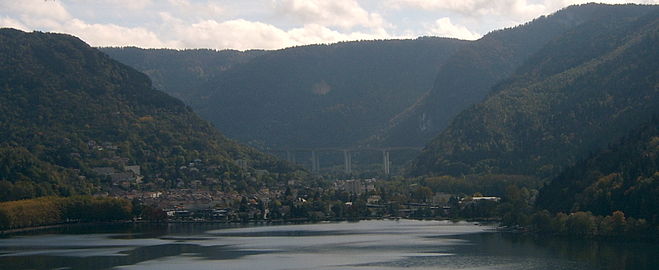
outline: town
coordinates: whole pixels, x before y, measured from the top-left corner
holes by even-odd
[[[132,200],[134,204],[149,207],[155,211],[145,211],[142,220],[164,220],[172,222],[208,222],[297,221],[348,220],[376,218],[397,218],[442,219],[467,215],[474,218],[487,218],[492,217],[500,199],[499,197],[474,196],[460,197],[445,193],[414,195],[407,196],[386,191],[386,181],[371,178],[361,179],[337,180],[325,188],[307,186],[293,181],[277,189],[263,188],[252,194],[246,195],[234,191],[230,192],[186,188],[163,191],[140,191],[134,190],[118,192],[111,196]]]

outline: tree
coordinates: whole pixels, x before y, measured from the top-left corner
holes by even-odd
[[[10,228],[10,220],[11,222],[9,215],[5,209],[0,209],[0,230],[5,230]]]
[[[583,212],[579,211],[569,215],[566,224],[567,233],[579,236],[584,236],[593,235],[595,231],[595,227],[594,218],[590,212]]]
[[[429,187],[422,186],[418,186],[412,193],[412,199],[419,202],[426,202],[430,199],[431,199],[434,193],[433,192]]]
[[[532,228],[534,231],[543,233],[552,232],[552,217],[550,213],[546,210],[542,210],[542,211],[537,212],[532,216],[531,220],[531,224]]]

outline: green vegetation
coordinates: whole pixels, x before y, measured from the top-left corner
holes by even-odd
[[[594,215],[590,212],[584,212],[580,211],[568,214],[560,213],[553,215],[546,210],[533,213],[528,224],[529,228],[535,232],[545,234],[553,234],[580,237],[626,237],[643,238],[648,239],[647,237],[656,240],[659,229],[651,225],[644,219],[636,219],[632,217],[626,217],[622,211],[615,211],[608,215],[604,216],[598,216]]]
[[[206,197],[216,208],[203,210],[200,217],[222,217],[228,221],[357,219],[375,217],[499,219],[504,226],[560,235],[610,237],[655,235],[659,229],[659,120],[658,56],[659,7],[631,5],[613,6],[588,4],[569,8],[518,27],[495,32],[474,43],[430,38],[411,40],[356,42],[298,47],[275,51],[184,51],[105,48],[108,52],[144,70],[172,93],[184,98],[236,138],[264,147],[350,146],[362,142],[394,144],[419,143],[424,133],[441,130],[456,113],[454,121],[429,144],[409,169],[417,178],[390,177],[386,180],[344,180],[333,183],[321,178],[312,179],[303,171],[227,139],[178,100],[154,89],[145,75],[116,62],[71,36],[0,30],[0,100],[0,201],[13,200],[0,205],[0,228],[15,228],[72,221],[120,220],[135,217],[156,221],[169,218],[156,206],[158,194],[139,194],[154,205],[95,197],[25,199],[53,195],[68,196],[120,190],[128,191],[182,188],[209,191],[188,196],[185,191],[166,195],[186,203]],[[430,87],[426,78],[437,71],[435,63],[443,63],[433,89],[410,107]],[[325,170],[337,177],[346,175],[338,165]],[[423,132],[414,131],[415,117],[423,118]],[[484,102],[457,113],[485,96]],[[180,219],[196,218],[183,210]],[[186,77],[197,82],[184,87]],[[351,175],[372,176],[368,171]],[[133,178],[129,181],[119,179],[126,174]]]
[[[492,216],[500,216],[502,225],[517,228],[522,228],[536,233],[580,237],[631,237],[657,240],[659,229],[658,199],[659,195],[659,121],[655,119],[630,133],[617,143],[568,168],[538,191],[532,187],[520,187],[516,184],[507,187],[501,203],[487,212]],[[461,217],[469,217],[469,213],[459,212]],[[441,179],[450,177],[436,177],[430,179]]]
[[[463,47],[442,64],[436,77],[431,91],[421,99],[391,120],[389,127],[374,137],[375,141],[380,141],[390,145],[425,144],[448,126],[459,113],[473,105],[482,102],[488,95],[493,87],[512,76],[530,58],[553,40],[569,33],[586,23],[606,17],[626,17],[630,14],[639,14],[649,11],[650,7],[633,5],[617,6],[592,4],[567,7],[547,17],[541,17],[520,26],[491,32],[480,39]],[[565,49],[580,48],[568,43]],[[562,58],[574,55],[570,53],[561,55]]]
[[[118,186],[117,177],[110,179],[111,173],[101,173],[97,168],[109,168],[121,172],[127,171],[126,166],[133,165],[140,167],[133,174],[130,188],[136,188],[141,177],[143,188],[168,188],[187,184],[196,179],[213,179],[213,182],[224,183],[220,188],[229,190],[237,188],[236,182],[245,178],[247,172],[257,169],[269,170],[273,179],[285,178],[295,170],[285,163],[247,147],[242,146],[224,137],[210,124],[202,120],[180,101],[154,89],[147,76],[113,60],[74,37],[59,34],[27,33],[10,29],[0,29],[0,95],[0,185],[4,188],[0,192],[0,201],[52,195],[90,194]]]
[[[132,219],[132,205],[130,201],[121,199],[100,197],[82,196],[67,197],[69,198],[57,197],[44,197],[33,199],[5,202],[0,202],[0,230],[14,229],[19,228],[75,222],[88,222],[111,221],[128,220]]]
[[[647,121],[659,112],[659,96],[657,90],[656,79],[659,75],[657,42],[657,6],[614,6],[621,12],[613,14],[604,14],[586,22],[550,42],[520,67],[515,75],[496,86],[486,100],[458,115],[451,125],[430,143],[414,163],[411,171],[415,174],[453,175],[491,173],[498,174],[523,174],[546,178],[555,176],[568,166],[624,136],[628,131]]]
[[[426,175],[427,183],[439,182],[433,190],[450,190],[453,194],[457,187],[473,192],[488,188],[481,182],[471,186],[455,181],[461,178],[467,179],[472,175],[521,174],[536,180],[538,185],[522,186],[517,183],[508,186],[499,205],[476,211],[501,218],[502,225],[526,228],[536,232],[577,236],[610,237],[626,236],[643,237],[655,235],[658,230],[659,167],[657,159],[659,100],[657,81],[659,70],[657,49],[659,25],[657,21],[659,11],[657,6],[595,6],[595,10],[609,10],[586,18],[573,28],[551,40],[517,67],[514,74],[494,86],[485,101],[460,113],[446,130],[439,134],[415,161],[411,169],[412,174]],[[543,188],[538,187],[540,182],[547,182]],[[466,218],[470,213],[460,212]]]
[[[154,87],[173,96],[182,100],[197,110],[196,104],[203,104],[203,97],[208,95],[206,85],[209,81],[237,65],[243,64],[258,56],[263,55],[267,51],[254,50],[246,51],[224,50],[220,51],[205,49],[173,50],[169,49],[144,49],[133,47],[109,47],[98,49],[107,54],[112,58],[145,73],[153,82]]]
[[[0,201],[5,201],[18,200],[51,195],[55,194],[59,194],[67,196],[78,193],[88,194],[92,192],[94,186],[99,181],[88,181],[79,177],[74,170],[66,169],[41,160],[34,155],[27,149],[23,147],[17,147],[6,146],[0,148]]]
[[[469,175],[462,177],[455,177],[446,175],[437,177],[427,177],[422,179],[419,184],[430,188],[434,192],[441,192],[463,196],[477,193],[486,194],[490,196],[504,196],[508,187],[513,186],[537,190],[542,186],[542,180],[531,176],[517,175]]]
[[[646,220],[653,224],[659,223],[659,152],[659,121],[656,117],[653,121],[625,137],[620,143],[614,145],[567,169],[541,190],[537,202],[538,208],[550,210],[552,213],[563,212],[589,211],[596,215],[606,215],[616,211],[621,211],[630,217]]]
[[[101,48],[110,56],[148,74],[160,89],[182,99],[232,138],[263,148],[342,146],[353,146],[358,144],[406,146],[418,146],[426,143],[449,125],[456,115],[487,97],[493,87],[528,67],[542,62],[537,58],[542,48],[556,46],[549,44],[558,37],[573,35],[571,40],[563,38],[566,42],[559,61],[555,61],[546,68],[574,67],[572,62],[594,57],[592,47],[568,43],[577,40],[587,40],[606,46],[607,42],[600,42],[606,36],[577,38],[573,31],[590,34],[584,29],[596,22],[611,21],[621,22],[652,10],[650,6],[586,4],[567,8],[549,16],[539,18],[517,27],[495,31],[474,42],[429,38],[413,40],[399,40],[348,42],[336,44],[304,46],[274,51],[146,50],[134,48]],[[602,34],[603,30],[595,29],[594,34]]]
[[[244,52],[226,51],[188,50],[184,51],[101,48],[109,55],[148,74],[162,90],[181,98],[193,107],[201,116],[210,121],[228,136],[258,147],[331,147],[354,146],[384,128],[392,117],[412,104],[431,87],[439,65],[455,52],[469,42],[450,39],[425,37],[413,40],[391,40],[348,42],[328,45],[313,45],[296,47],[273,51],[248,51]]]

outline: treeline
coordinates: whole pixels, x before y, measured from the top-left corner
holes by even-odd
[[[519,188],[538,189],[542,186],[542,180],[533,176],[519,175],[504,175],[486,174],[484,175],[466,175],[461,177],[445,176],[428,177],[421,180],[419,184],[429,188],[434,192],[439,192],[460,195],[471,195],[477,193],[485,194],[489,196],[504,196],[508,187],[512,185]]]
[[[5,202],[0,203],[0,230],[12,229],[75,222],[94,222],[109,221],[128,220],[132,218],[133,206],[131,202],[123,199],[104,197],[82,196],[64,197],[44,197],[33,199]]]
[[[348,42],[328,45],[313,45],[296,47],[273,51],[249,51],[245,52],[194,50],[181,51],[102,48],[110,56],[148,74],[159,89],[182,99],[204,118],[212,122],[227,136],[261,147],[329,147],[354,145],[373,135],[396,114],[412,104],[431,87],[439,65],[457,50],[470,42],[441,38],[422,38],[413,40],[395,40]]]
[[[156,88],[184,101],[188,104],[195,104],[200,102],[200,96],[206,95],[204,86],[209,80],[230,69],[237,65],[245,63],[267,52],[260,50],[239,51],[231,50],[190,49],[184,50],[160,49],[143,49],[135,47],[108,47],[98,49],[114,59],[132,67],[148,75]]]
[[[509,78],[492,87],[489,94],[483,102],[464,111],[455,117],[450,126],[430,142],[410,168],[413,175],[517,174],[533,175],[543,178],[553,178],[569,166],[623,136],[630,130],[645,122],[658,112],[659,96],[655,90],[658,66],[656,45],[658,41],[656,21],[658,11],[656,7],[628,5],[612,7],[618,11],[606,16],[598,16],[555,38],[521,65]]]
[[[582,211],[566,214],[561,212],[553,215],[545,210],[541,210],[532,215],[528,221],[528,228],[535,232],[540,233],[585,237],[650,237],[654,236],[655,240],[659,234],[659,228],[649,223],[644,219],[636,219],[632,217],[626,217],[623,211],[615,211],[611,214],[606,216],[600,216],[594,215],[590,212],[582,212]]]
[[[526,228],[537,233],[587,237],[649,237],[656,240],[659,235],[659,217],[657,210],[659,188],[659,119],[655,117],[648,123],[631,132],[619,142],[570,167],[542,188],[537,196],[520,196],[502,215],[502,224],[506,226]]]
[[[447,127],[455,116],[472,105],[481,101],[487,96],[491,88],[514,73],[519,66],[534,53],[539,50],[549,42],[564,33],[578,26],[582,22],[571,18],[579,18],[584,21],[593,18],[593,14],[615,13],[610,7],[598,5],[583,5],[570,7],[546,17],[541,17],[520,26],[492,32],[464,47],[442,64],[437,74],[432,90],[406,112],[399,115],[391,126],[387,127],[379,137],[389,145],[405,145],[411,142],[427,142]]]
[[[40,159],[24,147],[16,146],[8,146],[0,145],[0,202],[5,201],[13,201],[39,197],[59,195],[64,196],[70,196],[74,194],[89,194],[94,186],[99,183],[91,179],[86,179],[79,177],[74,170],[61,167],[44,161]]]
[[[18,200],[44,196],[69,196],[79,194],[91,194],[114,187],[155,189],[179,187],[195,180],[213,178],[208,185],[224,181],[227,189],[246,174],[236,161],[245,161],[249,167],[275,173],[289,173],[295,170],[286,163],[226,138],[209,123],[198,117],[183,102],[155,89],[147,76],[113,60],[74,37],[60,34],[28,33],[11,29],[0,29],[0,84],[3,88],[0,92],[0,201]],[[137,177],[113,177],[93,171],[98,167],[111,167],[122,173],[125,165],[139,165],[143,186],[135,188]],[[193,162],[195,169],[188,169]]]
[[[623,237],[659,239],[659,227],[654,221],[639,217],[628,216],[622,211],[616,210],[607,215],[600,215],[587,211],[562,212],[554,213],[537,207],[534,203],[534,199],[537,195],[537,190],[518,187],[510,184],[506,189],[505,193],[497,203],[489,201],[473,202],[466,200],[458,204],[457,202],[449,203],[453,209],[450,218],[476,218],[481,219],[486,218],[501,219],[501,225],[505,227],[519,229],[541,234],[560,235],[574,237]]]
[[[625,137],[619,143],[599,152],[567,169],[541,190],[536,203],[539,209],[546,209],[554,213],[563,212],[590,211],[596,215],[605,215],[614,211],[619,210],[634,218],[643,218],[652,223],[659,223],[659,149],[659,117],[655,117],[652,121],[642,126]]]

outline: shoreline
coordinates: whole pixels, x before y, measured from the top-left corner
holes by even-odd
[[[25,233],[36,232],[44,230],[72,227],[107,225],[148,224],[160,225],[175,224],[270,224],[274,225],[285,224],[301,224],[308,223],[331,222],[357,222],[371,220],[408,220],[431,221],[472,222],[482,224],[489,224],[496,223],[496,220],[481,219],[477,220],[469,219],[459,219],[437,218],[420,219],[399,217],[362,217],[364,218],[350,219],[343,218],[339,219],[329,219],[315,220],[303,218],[299,219],[256,220],[251,220],[246,222],[238,221],[220,221],[206,220],[202,221],[192,220],[178,220],[158,221],[136,220],[132,220],[105,222],[74,222],[19,228],[4,230],[0,230],[0,237],[6,237],[18,234]]]
[[[80,223],[78,222],[64,223],[45,225],[29,227],[18,228],[5,230],[0,230],[0,237],[10,236],[14,234],[39,231],[44,230],[52,229],[63,228],[71,226],[87,226],[98,225],[127,224],[136,223],[132,221],[117,221],[115,222],[84,222]]]
[[[248,222],[234,221],[206,221],[184,220],[160,221],[131,220],[107,222],[76,222],[46,225],[40,226],[20,228],[0,231],[0,238],[5,238],[19,235],[25,233],[35,233],[52,229],[57,229],[71,227],[85,227],[107,225],[160,225],[181,224],[194,225],[192,224],[208,225],[212,224],[274,225],[311,224],[325,222],[356,222],[374,220],[388,220],[392,221],[403,220],[430,221],[447,221],[456,223],[461,222],[474,223],[473,225],[481,226],[499,224],[489,231],[500,233],[514,234],[522,236],[559,238],[572,239],[578,239],[599,241],[632,242],[639,241],[653,243],[658,243],[659,239],[655,236],[640,236],[630,237],[629,235],[611,236],[591,236],[593,235],[579,237],[567,234],[549,233],[543,233],[535,232],[522,228],[512,228],[500,225],[498,220],[482,219],[456,219],[438,218],[420,219],[397,217],[389,217],[383,218],[340,219],[326,219],[322,220],[300,219],[278,220],[253,220]]]

